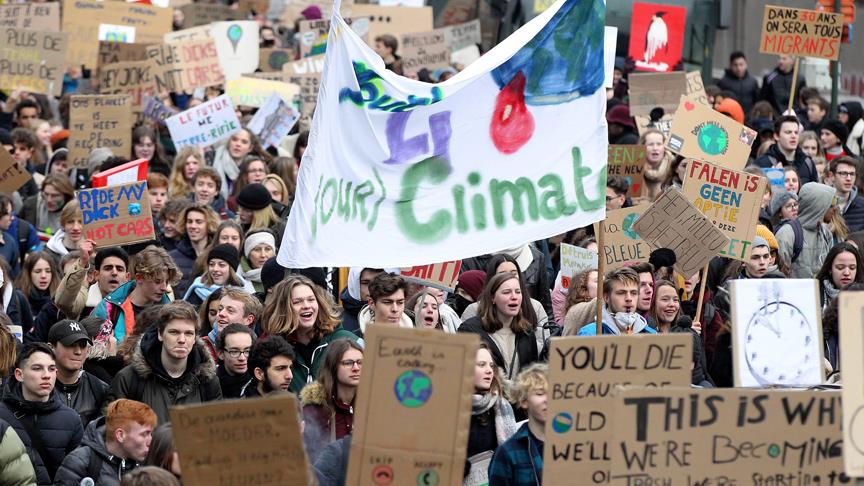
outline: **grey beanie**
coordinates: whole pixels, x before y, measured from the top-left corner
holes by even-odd
[[[760,236],[757,235],[753,238],[751,246],[753,248],[762,247],[762,246],[771,248],[766,239]]]
[[[769,206],[769,214],[773,216],[778,213],[783,206],[791,199],[795,200],[797,202],[799,199],[796,193],[786,191],[786,189],[774,187],[772,197]]]
[[[101,147],[91,151],[88,161],[88,174],[92,176],[93,174],[97,173],[104,162],[113,155],[112,151],[109,148]]]

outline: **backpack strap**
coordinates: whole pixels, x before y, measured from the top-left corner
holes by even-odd
[[[792,257],[792,264],[796,261],[800,255],[803,249],[804,243],[804,239],[803,228],[800,223],[797,219],[793,219],[789,223],[793,230],[794,236],[793,250]]]
[[[28,244],[30,235],[30,225],[28,222],[19,219],[18,229],[18,233],[19,253],[22,266],[26,256],[28,252],[29,248]]]

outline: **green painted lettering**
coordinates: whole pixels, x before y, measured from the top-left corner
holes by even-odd
[[[496,179],[490,180],[489,187],[490,196],[492,200],[493,216],[496,227],[501,228],[505,228],[507,221],[504,215],[505,195],[509,194],[512,202],[512,220],[520,224],[525,223],[525,213],[523,205],[523,196],[527,197],[528,215],[531,220],[536,221],[539,217],[539,213],[535,188],[532,182],[523,176],[517,179],[515,184],[509,181],[500,181]]]
[[[404,235],[413,241],[420,243],[434,243],[447,237],[453,229],[453,216],[443,209],[438,210],[425,223],[419,222],[414,211],[414,204],[421,181],[438,185],[446,181],[449,171],[449,163],[446,159],[439,157],[430,157],[408,168],[403,175],[399,199],[395,204],[395,212],[397,224]]]

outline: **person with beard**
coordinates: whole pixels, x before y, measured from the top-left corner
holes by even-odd
[[[55,356],[53,351],[46,343],[28,343],[22,347],[17,358],[14,371],[14,380],[9,381],[0,406],[0,418],[10,424],[23,442],[36,472],[38,486],[53,484],[53,478],[64,457],[77,448],[83,438],[83,428],[76,412],[63,404],[53,392],[56,376]]]
[[[84,370],[84,365],[88,355],[89,347],[93,344],[92,340],[81,323],[73,320],[63,320],[53,325],[48,335],[48,342],[54,350],[56,358],[57,378],[55,392],[67,406],[74,409],[80,416],[82,424],[85,428],[93,420],[100,416],[109,388],[108,384]]]
[[[160,310],[157,324],[144,332],[139,347],[134,350],[129,364],[118,373],[111,385],[109,400],[125,398],[144,402],[155,411],[160,423],[170,422],[169,409],[173,406],[200,403],[221,399],[222,395],[214,361],[202,342],[196,340],[199,325],[196,311],[190,304],[180,301],[167,304]]]
[[[224,328],[218,335],[216,339],[216,349],[219,359],[219,365],[217,371],[223,398],[241,398],[241,391],[253,378],[248,366],[248,362],[252,346],[256,338],[255,333],[246,325],[234,323]]]
[[[305,387],[300,394],[304,424],[304,442],[310,461],[314,462],[326,444],[340,439],[352,433],[355,400],[363,365],[363,348],[351,339],[340,339],[331,343],[330,349],[318,374],[317,381]]]
[[[152,432],[158,423],[155,412],[145,404],[134,400],[120,399],[108,404],[106,415],[91,423],[86,429],[82,444],[65,458],[57,472],[54,485],[59,486],[80,486],[88,478],[100,486],[119,486],[121,476],[133,470],[145,461],[150,447]]]
[[[156,304],[168,304],[171,300],[168,295],[169,286],[180,278],[180,272],[172,259],[164,249],[152,245],[139,252],[135,257],[135,279],[119,286],[105,297],[93,310],[90,317],[97,317],[111,321],[113,334],[118,344],[122,342],[126,335],[131,333],[135,326],[135,318],[145,307]],[[195,320],[197,328],[197,316]]]
[[[79,245],[80,256],[69,271],[63,276],[53,300],[58,309],[70,318],[76,318],[88,315],[108,295],[129,280],[129,254],[121,248],[114,246],[99,249],[93,259],[93,250],[96,244],[91,240],[84,240]]]
[[[249,366],[252,370],[254,379],[241,390],[242,398],[251,398],[260,397],[272,393],[285,393],[290,392],[292,377],[292,367],[295,356],[294,350],[282,336],[273,335],[258,340],[252,346],[249,357]]]
[[[603,287],[603,298],[605,303],[602,314],[603,324],[602,334],[607,335],[627,335],[643,333],[650,334],[656,334],[655,330],[651,328],[645,318],[639,313],[637,308],[640,292],[640,279],[638,273],[631,268],[624,267],[608,272],[604,278]],[[580,329],[577,335],[584,336],[591,336],[597,334],[596,322],[592,322]]]

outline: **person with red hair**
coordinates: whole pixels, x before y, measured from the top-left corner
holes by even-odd
[[[55,485],[76,485],[83,484],[85,478],[89,478],[101,486],[119,486],[121,476],[131,471],[145,460],[150,447],[152,431],[157,425],[157,414],[147,405],[141,402],[127,399],[118,399],[108,405],[106,415],[88,425],[82,443],[64,459],[55,477]]]
[[[715,110],[733,119],[738,123],[743,125],[745,121],[744,111],[740,104],[736,100],[726,97],[718,105],[717,103]]]

